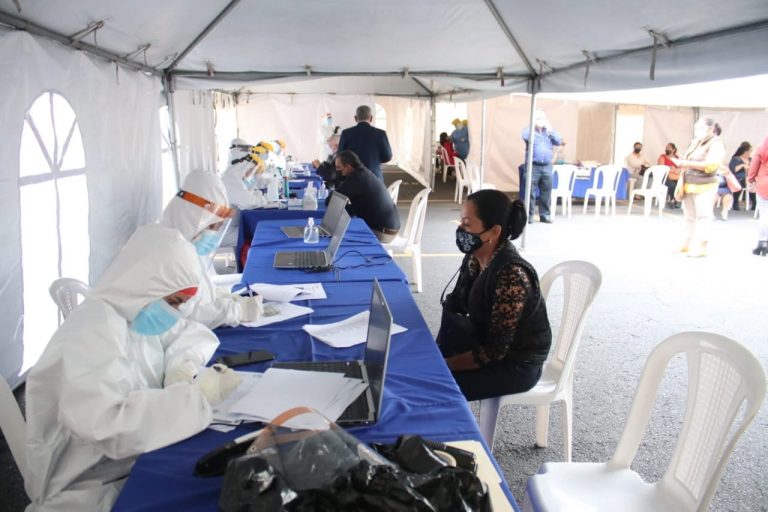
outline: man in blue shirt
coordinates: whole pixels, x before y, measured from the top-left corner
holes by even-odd
[[[453,124],[455,128],[451,135],[455,152],[458,157],[465,161],[468,157],[469,149],[468,120],[461,121],[458,118],[453,120],[452,124]]]
[[[543,111],[537,110],[534,115],[534,126],[531,192],[538,186],[540,194],[538,202],[540,221],[544,223],[552,223],[550,212],[550,207],[553,173],[552,166],[554,150],[554,146],[561,146],[566,145],[560,135],[551,129],[548,119]],[[529,223],[533,223],[535,204],[535,198],[532,194],[530,204]],[[530,130],[527,126],[522,133],[522,138],[526,144],[526,156],[530,137]]]

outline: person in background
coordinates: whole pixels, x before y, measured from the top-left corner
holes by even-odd
[[[372,109],[367,105],[362,105],[356,108],[355,120],[357,125],[342,131],[338,147],[339,151],[349,150],[354,152],[365,167],[383,182],[381,165],[391,160],[393,155],[386,132],[371,125],[373,118]]]
[[[236,326],[244,322],[255,322],[261,315],[263,309],[261,296],[234,296],[227,291],[218,289],[213,285],[209,272],[212,260],[230,221],[235,214],[235,210],[228,206],[227,197],[223,183],[215,174],[204,171],[194,171],[185,178],[179,192],[169,202],[158,221],[160,225],[175,229],[188,241],[193,244],[199,257],[198,262],[201,274],[199,293],[184,306],[190,318],[203,324],[212,329],[222,326]]]
[[[711,118],[702,118],[694,124],[694,138],[685,153],[683,159],[673,158],[673,162],[681,168],[684,194],[683,205],[686,227],[685,239],[680,251],[691,257],[705,257],[713,216],[713,207],[718,186],[718,179],[716,173],[726,155],[724,142],[720,139],[721,127]]]
[[[335,159],[338,152],[340,138],[339,131],[340,127],[337,126],[326,142],[331,152],[323,162],[317,160],[313,160],[312,164],[317,170],[317,174],[323,179],[328,190],[334,190],[339,181],[339,177],[336,172],[335,165]]]
[[[544,223],[552,223],[550,208],[553,173],[552,165],[555,146],[562,146],[566,144],[560,135],[552,129],[545,113],[538,109],[534,114],[534,131],[532,153],[532,171],[530,208],[528,214],[528,222],[532,224],[534,215],[536,199],[533,193],[538,187],[539,193],[538,201],[540,221]],[[530,130],[527,126],[522,133],[522,138],[525,142],[527,154],[530,137]]]
[[[538,382],[551,345],[552,335],[538,276],[531,264],[521,257],[511,242],[521,234],[526,224],[525,206],[520,200],[512,202],[503,192],[495,190],[481,190],[470,195],[462,206],[460,225],[456,231],[456,245],[465,256],[461,264],[456,285],[443,304],[444,309],[468,317],[471,328],[455,329],[446,324],[445,312],[437,338],[441,352],[459,387],[468,401],[477,400],[530,390]]]
[[[754,152],[749,168],[748,174],[746,179],[748,187],[754,187],[756,194],[756,200],[758,211],[759,221],[758,244],[752,254],[764,256],[768,255],[768,136],[762,144]]]
[[[177,367],[192,359],[205,365],[219,344],[216,336],[202,325],[182,319],[178,307],[195,295],[200,278],[195,249],[175,230],[154,224],[140,230],[131,237],[88,296],[71,314],[54,334],[40,359],[30,372],[26,385],[27,455],[28,474],[24,478],[32,502],[27,511],[106,511],[111,509],[137,456],[183,440],[205,429],[212,419],[210,404],[221,400],[237,386],[239,377],[226,367],[203,370],[194,381],[167,382]]]
[[[400,220],[399,213],[384,183],[363,166],[359,158],[351,151],[340,151],[335,159],[336,170],[344,179],[335,190],[349,198],[349,204],[345,207],[350,215],[362,218],[373,232],[379,241],[383,243],[391,242],[398,234],[400,226]],[[331,198],[332,194],[326,200],[326,206]]]
[[[729,170],[722,168],[720,168],[717,173],[718,185],[716,197],[720,199],[721,215],[720,220],[727,221],[729,212],[732,208],[734,197],[727,184],[725,176]]]
[[[457,118],[452,121],[454,129],[450,136],[450,138],[453,144],[455,155],[464,161],[467,159],[470,150],[470,146],[468,128],[468,120],[460,120]]]
[[[441,132],[439,138],[439,143],[445,150],[448,157],[448,162],[446,162],[447,165],[452,166],[454,165],[454,160],[456,153],[454,152],[453,143],[451,139],[446,132]]]
[[[741,143],[731,159],[728,166],[743,188],[746,188],[746,176],[749,168],[752,149],[750,142],[745,141]],[[738,199],[739,193],[732,193],[732,197],[733,209],[737,211],[740,210]]]
[[[633,146],[633,151],[625,157],[625,165],[630,174],[628,182],[629,186],[629,196],[630,198],[635,188],[639,187],[642,183],[644,171],[652,165],[642,152],[642,142],[635,142]]]
[[[680,174],[680,170],[672,159],[674,158],[678,158],[677,148],[675,144],[670,141],[665,148],[665,152],[660,155],[657,160],[657,165],[665,165],[669,167],[669,172],[667,178],[666,184],[668,192],[667,199],[667,203],[669,207],[675,209],[680,207],[680,203],[674,199],[674,193]]]

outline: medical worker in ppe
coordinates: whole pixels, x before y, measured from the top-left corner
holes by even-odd
[[[212,420],[210,405],[228,395],[238,384],[238,376],[228,368],[206,369],[192,382],[181,382],[163,387],[164,377],[184,360],[209,361],[219,343],[211,331],[196,323],[182,319],[177,307],[195,294],[200,278],[198,261],[193,247],[174,230],[157,225],[150,225],[134,234],[103,275],[86,300],[78,306],[54,334],[40,359],[27,377],[26,392],[28,474],[24,476],[26,488],[32,502],[26,511],[99,511],[111,508],[136,457],[140,454],[178,442],[205,429]],[[176,336],[165,335],[173,327],[178,329]]]
[[[216,328],[220,326],[236,326],[243,322],[251,322],[256,320],[262,315],[262,296],[246,297],[234,296],[226,290],[218,289],[214,286],[208,273],[214,255],[230,220],[237,212],[227,206],[227,196],[221,180],[215,174],[204,171],[194,171],[186,177],[179,192],[170,201],[160,217],[159,224],[179,231],[183,237],[194,245],[199,258],[199,265],[201,273],[200,288],[197,294],[182,307],[190,319],[200,322],[210,328]],[[188,378],[194,376],[193,372]]]

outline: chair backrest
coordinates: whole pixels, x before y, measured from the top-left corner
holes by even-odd
[[[26,430],[25,421],[11,389],[4,378],[0,376],[0,427],[23,479],[27,480],[26,450]]]
[[[575,183],[575,174],[577,170],[577,166],[570,164],[553,165],[553,173],[556,173],[558,177],[558,184],[555,190],[562,192],[566,192],[572,195]]]
[[[387,189],[394,203],[397,204],[399,193],[399,188],[402,183],[402,179],[398,179],[391,184]]]
[[[450,162],[449,157],[447,151],[442,145],[443,144],[438,144],[437,149],[437,154],[438,156],[442,161],[444,165],[450,165]]]
[[[432,189],[429,188],[425,188],[415,195],[411,203],[405,227],[402,233],[402,237],[406,239],[406,245],[412,245],[420,243],[421,238],[425,221],[428,196]]]
[[[756,415],[766,393],[766,376],[761,364],[749,350],[730,338],[707,332],[684,332],[672,336],[660,343],[650,354],[640,379],[626,425],[610,463],[614,467],[627,468],[635,456],[647,424],[659,385],[670,360],[678,354],[685,355],[688,369],[688,385],[685,415],[672,457],[660,485],[687,505],[684,509],[706,511],[713,496],[728,459],[737,441]]]
[[[593,185],[594,188],[598,188],[604,191],[611,191],[615,193],[617,192],[620,175],[624,168],[618,165],[607,164],[599,166],[596,170]],[[602,183],[600,180],[602,175]]]
[[[663,165],[653,165],[646,170],[643,181],[642,188],[648,188],[648,182],[651,182],[650,188],[657,190],[666,190],[666,181],[669,171],[669,166]]]
[[[575,356],[581,340],[584,324],[587,314],[601,285],[602,275],[598,267],[589,262],[576,260],[561,262],[550,269],[540,278],[540,283],[542,294],[545,299],[549,296],[552,285],[558,278],[562,278],[564,295],[561,319],[554,346],[545,368],[548,377],[554,379],[557,384],[558,392],[572,377],[575,364]]]
[[[53,281],[49,288],[49,292],[55,304],[56,304],[65,320],[78,304],[78,295],[85,297],[89,294],[90,289],[87,285],[76,279],[70,278],[60,278]]]

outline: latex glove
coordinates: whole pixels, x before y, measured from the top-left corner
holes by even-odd
[[[263,314],[263,298],[259,295],[255,295],[252,297],[238,295],[234,297],[235,302],[240,305],[241,312],[240,317],[240,323],[257,321]]]
[[[237,388],[241,381],[241,377],[230,368],[222,364],[214,364],[212,367],[206,368],[198,375],[196,381],[201,390],[210,404],[215,404],[223,400]]]
[[[166,372],[164,380],[164,388],[178,382],[192,382],[199,369],[199,365],[190,360],[186,360],[170,369]]]

